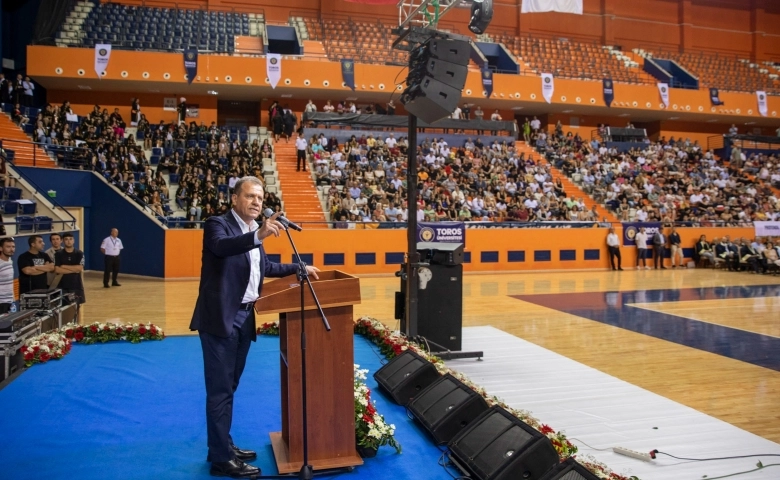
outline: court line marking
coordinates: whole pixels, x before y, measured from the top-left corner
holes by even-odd
[[[663,311],[654,310],[650,308],[642,306],[637,306],[641,304],[624,304],[624,306],[641,309],[657,313],[661,313],[700,322],[741,331],[748,333],[779,339],[780,339],[780,336],[771,335],[746,329],[704,320],[700,319]],[[774,297],[752,297],[755,298],[776,298]],[[676,303],[674,302],[657,302],[660,303]],[[715,308],[726,308],[724,307],[712,307]],[[728,308],[734,308],[733,306]]]

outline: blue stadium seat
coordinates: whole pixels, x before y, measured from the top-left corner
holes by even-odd
[[[14,215],[18,213],[18,204],[14,201],[5,201],[3,202],[2,203],[2,213],[5,214],[10,214]]]
[[[21,215],[16,217],[17,225],[17,232],[31,232],[34,230],[35,222],[34,217]]]
[[[154,165],[158,165],[160,160],[160,156],[158,155],[152,155],[150,158],[150,164]]]
[[[4,190],[4,198],[7,200],[16,200],[21,199],[22,191],[20,188],[14,187],[6,187]]]
[[[47,231],[52,230],[53,226],[53,221],[51,217],[45,216],[37,216],[34,218],[35,226],[35,231]]]
[[[218,187],[218,192],[221,192],[227,195],[229,190],[229,186],[226,184],[219,184]]]
[[[19,206],[19,213],[23,214],[24,215],[33,215],[35,214],[37,205],[36,202],[29,202],[21,203],[17,202]]]
[[[173,184],[178,184],[179,182],[179,178],[180,178],[179,174],[171,173],[169,176],[170,183]]]
[[[156,155],[159,156],[163,154],[163,152],[162,148],[158,147],[153,147],[152,150],[152,155]]]

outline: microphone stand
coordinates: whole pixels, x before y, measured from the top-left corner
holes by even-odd
[[[302,415],[303,433],[303,464],[298,476],[299,480],[308,480],[312,479],[314,475],[313,468],[309,463],[308,456],[308,425],[307,402],[306,350],[305,317],[305,305],[304,284],[307,284],[323,322],[326,331],[330,331],[331,328],[309,278],[306,267],[306,263],[302,261],[292,237],[289,228],[284,228],[293,250],[298,266],[297,276],[300,286],[300,310],[301,332],[301,361],[303,417]]]

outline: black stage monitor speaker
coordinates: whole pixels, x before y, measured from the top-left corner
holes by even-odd
[[[461,98],[461,91],[431,77],[426,76],[420,81],[419,85],[409,97],[402,95],[401,99],[406,110],[429,124],[446,117],[450,116],[455,109]]]
[[[381,388],[385,390],[396,403],[405,406],[417,395],[440,377],[434,365],[414,352],[408,350],[392,360],[377,371],[373,376]]]
[[[543,477],[542,480],[600,480],[597,476],[591,472],[572,458],[567,459],[556,466]]]
[[[438,444],[446,444],[472,421],[489,408],[486,402],[482,396],[449,374],[437,380],[419,394],[410,402],[408,407],[417,420],[429,431]]]
[[[559,463],[558,455],[549,439],[541,433],[524,423],[502,408],[495,406],[485,412],[472,422],[449,443],[450,459],[465,474],[476,480],[540,480],[553,467]]]

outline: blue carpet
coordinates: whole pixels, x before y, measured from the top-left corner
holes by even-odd
[[[206,460],[205,397],[200,344],[197,337],[170,337],[163,341],[138,344],[114,343],[87,346],[75,345],[71,353],[62,360],[30,368],[0,392],[0,479],[50,478],[93,479],[210,479]],[[261,468],[264,474],[277,474],[268,433],[281,430],[278,341],[277,337],[261,337],[251,348],[247,366],[236,396],[232,434],[237,445],[258,450],[258,460],[252,463]],[[396,436],[405,451],[399,455],[390,447],[381,447],[378,455],[350,473],[316,478],[368,478],[449,479],[450,475],[437,464],[440,453],[418,425],[407,417],[405,409],[392,403],[378,391],[371,375],[381,367],[378,351],[363,338],[355,336],[355,362],[370,370],[368,382],[380,412],[388,422],[396,425]]]

